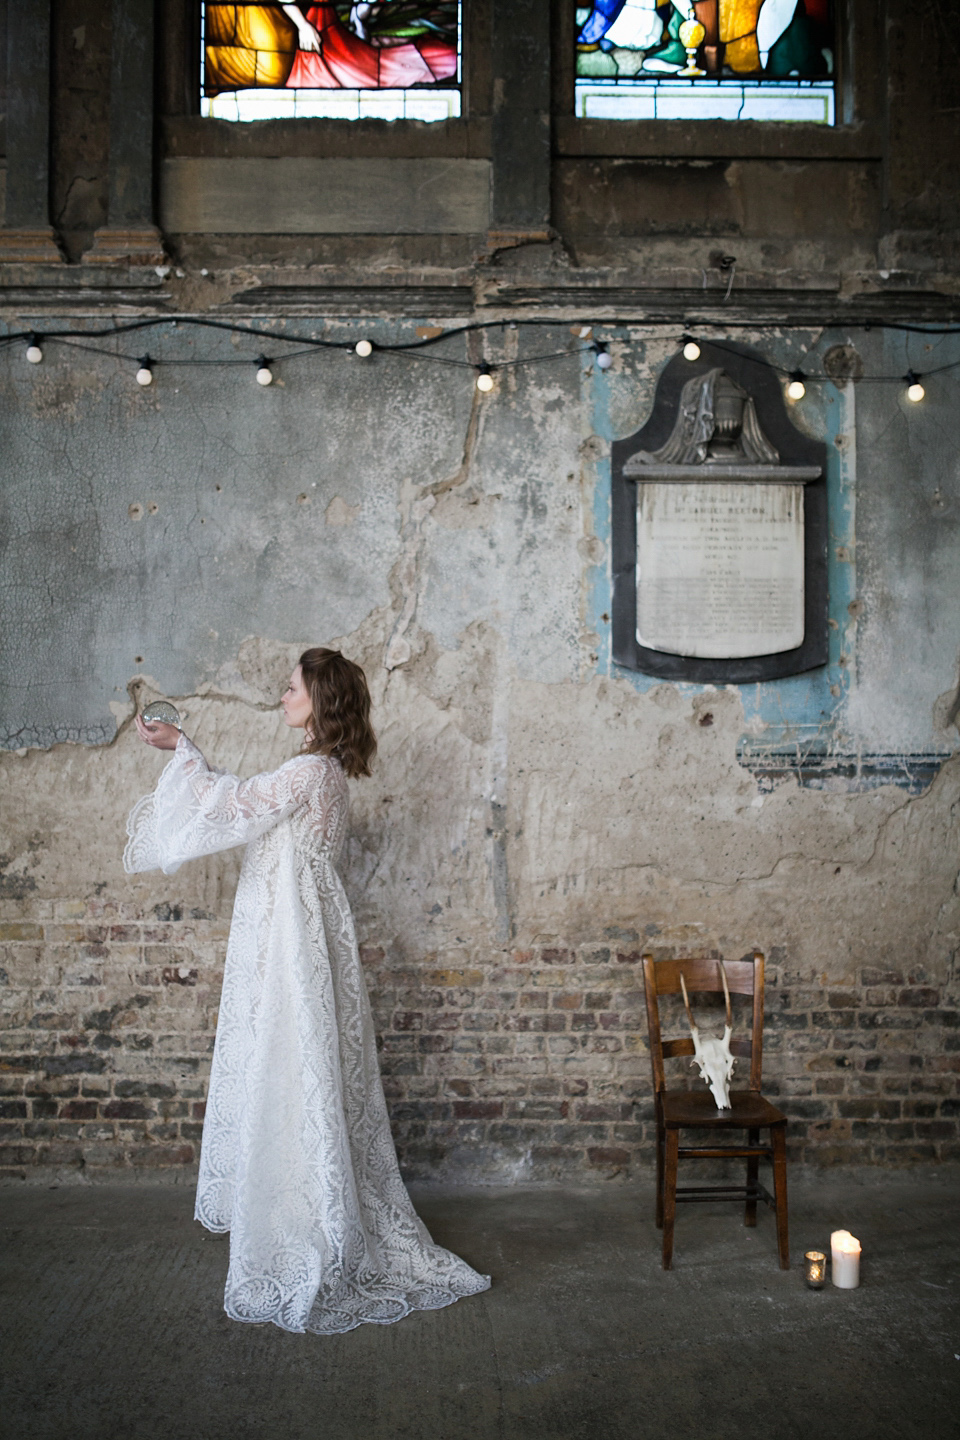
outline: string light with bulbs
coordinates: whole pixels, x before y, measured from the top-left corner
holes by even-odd
[[[256,337],[299,347],[277,358],[259,355],[254,362],[257,384],[265,388],[274,383],[277,364],[328,351],[347,352],[365,361],[377,355],[402,357],[472,369],[478,392],[489,395],[495,388],[494,372],[555,361],[575,355],[589,355],[600,373],[609,371],[613,364],[609,340],[594,337],[598,327],[609,331],[638,325],[657,331],[672,328],[672,322],[607,319],[573,325],[558,319],[472,321],[446,330],[435,326],[415,340],[386,343],[368,338],[331,340],[308,336],[284,334],[254,326],[193,316],[147,318],[100,329],[67,329],[49,332],[23,331],[0,336],[0,348],[18,342],[24,343],[24,359],[35,366],[45,360],[45,347],[52,343],[105,355],[122,362],[136,361],[136,384],[145,388],[154,384],[157,366],[251,364],[249,360],[221,357],[205,359],[176,357],[159,359],[148,354],[134,358],[89,342],[165,325],[220,330],[236,336]],[[475,331],[517,329],[523,323],[535,328],[568,327],[578,342],[563,350],[499,360],[495,364],[428,352],[438,344]],[[902,376],[878,375],[857,377],[859,383],[896,383],[904,386],[906,398],[914,405],[926,398],[925,378],[960,367],[958,360],[920,372],[912,368]],[[834,381],[836,377],[797,367],[789,369],[768,360],[762,361],[783,377],[787,397],[795,402],[803,399],[811,382]],[[941,338],[960,333],[960,325],[931,326],[882,321],[863,321],[842,328],[887,329]],[[690,364],[700,360],[703,343],[721,352],[725,348],[722,338],[701,339],[685,330],[678,337],[684,357]],[[700,320],[695,323],[729,330],[762,328],[751,322]],[[810,326],[777,326],[781,334],[784,328],[806,329]]]
[[[918,403],[924,399],[925,395],[925,389],[920,381],[920,377],[911,369],[903,378],[907,386],[907,398],[913,403]]]
[[[912,403],[920,403],[927,393],[921,379],[925,376],[943,373],[960,367],[959,359],[926,371],[923,376],[911,368],[903,377],[883,376],[857,376],[857,383],[896,383],[904,385],[906,398]],[[789,370],[765,359],[761,363],[783,376],[787,382],[785,386],[787,397],[796,403],[805,398],[809,381],[826,381],[837,383],[838,377],[827,373],[817,374],[805,371],[799,367]],[[699,359],[701,354],[701,347],[692,336],[685,334],[680,337],[683,344],[682,353],[685,359],[692,363]],[[880,328],[894,328],[908,330],[914,333],[929,334],[944,336],[960,333],[956,327],[948,327],[941,330],[935,330],[909,326],[884,326]],[[704,342],[719,350],[728,349],[720,339],[711,339]],[[737,351],[741,358],[750,358]]]

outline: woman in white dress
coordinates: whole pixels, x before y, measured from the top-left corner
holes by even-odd
[[[303,653],[282,700],[286,725],[306,731],[301,753],[274,772],[245,780],[211,769],[193,743],[174,726],[136,720],[139,734],[149,746],[174,752],[153,794],[142,798],[130,815],[124,865],[129,873],[159,868],[172,875],[184,861],[243,844],[246,848],[233,912],[202,1143],[195,1216],[209,1231],[230,1232],[230,1261],[225,1296],[225,1311],[237,1321],[272,1322],[290,1332],[340,1333],[365,1322],[390,1323],[417,1309],[437,1308],[488,1288],[490,1280],[432,1241],[411,1203],[399,1174],[376,1057],[374,1030],[349,905],[335,866],[346,833],[349,776],[367,775],[376,743],[369,719],[370,699],[362,669],[335,651],[315,647]]]

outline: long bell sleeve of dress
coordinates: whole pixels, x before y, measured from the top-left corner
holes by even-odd
[[[174,874],[185,861],[251,842],[297,808],[317,771],[312,756],[298,756],[273,773],[259,775],[245,781],[209,767],[198,749],[185,735],[181,735],[172,762],[164,769],[155,792],[139,800],[128,821],[129,840],[123,858],[128,873],[161,868],[166,874]]]
[[[274,772],[246,780],[211,770],[194,744],[182,737],[154,792],[137,803],[129,819],[124,865],[129,872],[158,869],[170,874],[189,859],[244,844],[246,848],[233,912],[203,1133],[195,1215],[210,1231],[230,1231],[230,1261],[224,1307],[232,1319],[274,1323],[288,1330],[336,1334],[366,1322],[390,1323],[417,1309],[437,1308],[488,1288],[490,1279],[433,1242],[415,1212],[399,1174],[379,1072],[372,1021],[350,908],[335,867],[347,823],[347,781],[337,759],[302,754]]]

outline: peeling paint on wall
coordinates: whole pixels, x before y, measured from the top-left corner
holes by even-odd
[[[0,1077],[8,1110],[6,1165],[188,1167],[195,1157],[237,854],[209,858],[176,875],[122,875],[123,818],[163,763],[135,740],[133,705],[161,695],[174,700],[211,762],[246,774],[279,765],[292,751],[276,702],[303,644],[336,643],[368,670],[381,744],[374,779],[352,785],[353,822],[344,875],[360,927],[400,1146],[410,1172],[488,1177],[611,1173],[650,1162],[651,1113],[640,973],[641,951],[740,954],[758,944],[769,958],[768,1087],[790,1102],[795,1153],[822,1160],[944,1158],[956,1150],[958,819],[956,592],[951,571],[960,482],[946,449],[916,472],[911,425],[892,393],[826,386],[797,419],[831,442],[831,650],[827,669],[762,687],[674,686],[620,670],[609,661],[609,442],[644,420],[668,343],[624,330],[606,376],[576,356],[548,371],[510,371],[492,396],[478,396],[470,373],[392,362],[322,369],[260,394],[232,370],[162,385],[142,404],[106,364],[95,389],[54,373],[63,400],[40,413],[31,400],[31,377],[8,368],[11,545],[7,571],[22,600],[19,630],[7,632],[3,843]],[[837,338],[814,332],[763,340],[779,364]],[[931,400],[946,435],[957,414],[948,382]]]

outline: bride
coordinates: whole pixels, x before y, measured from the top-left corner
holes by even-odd
[[[230,1232],[230,1260],[225,1295],[225,1312],[237,1321],[272,1322],[291,1332],[341,1333],[366,1322],[388,1324],[417,1309],[437,1308],[489,1288],[490,1280],[433,1242],[413,1208],[399,1174],[377,1062],[372,1021],[349,904],[335,867],[347,824],[347,778],[367,775],[376,744],[364,671],[336,651],[315,647],[303,653],[281,702],[287,726],[305,731],[301,753],[274,772],[244,780],[210,768],[199,751],[175,726],[136,720],[144,743],[174,753],[153,794],[142,798],[130,814],[124,864],[128,874],[156,869],[172,875],[184,861],[239,845],[246,846],[231,926],[202,1144],[195,1216],[209,1231]]]

